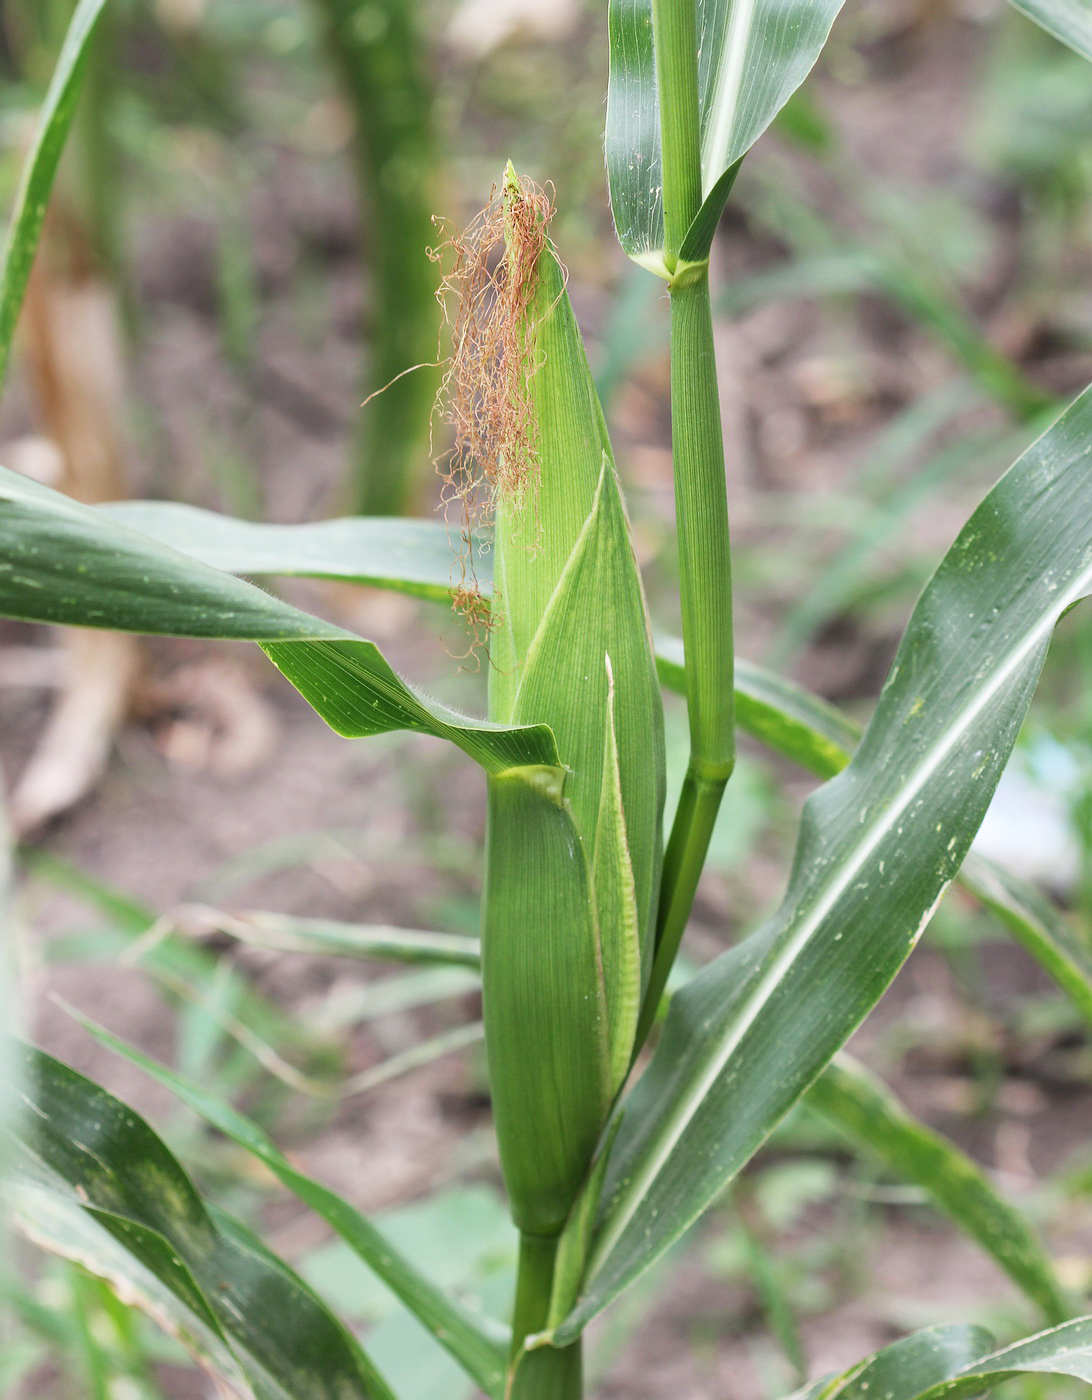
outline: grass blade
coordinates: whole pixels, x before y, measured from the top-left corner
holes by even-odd
[[[200,1117],[268,1167],[287,1189],[322,1217],[491,1396],[503,1385],[507,1330],[485,1317],[476,1317],[430,1283],[390,1243],[381,1232],[339,1195],[294,1167],[258,1125],[196,1083],[167,1068],[80,1014],[75,1017],[97,1040],[136,1065],[167,1088]]]
[[[98,507],[105,516],[224,572],[243,576],[298,576],[323,577],[384,588],[445,602],[464,581],[464,569],[470,570],[482,591],[489,591],[491,562],[478,538],[464,559],[464,545],[442,521],[355,517],[295,525],[254,523],[177,502],[123,501]]]
[[[973,515],[918,603],[868,731],[849,768],[806,803],[790,887],[780,910],[760,931],[710,965],[674,997],[661,1042],[647,1073],[628,1097],[611,1163],[585,1295],[555,1336],[564,1343],[671,1244],[743,1165],[874,1005],[910,951],[969,848],[1025,715],[1056,620],[1092,588],[1092,479],[1087,469],[1092,423],[1091,389],[1019,460]]]
[[[492,773],[528,763],[555,771],[560,766],[553,738],[546,726],[504,727],[470,719],[427,701],[393,671],[374,644],[302,612],[248,584],[190,558],[20,475],[0,468],[0,614],[26,620],[166,635],[258,641],[272,661],[337,732],[354,738],[405,728],[450,739]]]
[[[200,1356],[212,1363],[236,1394],[270,1400],[393,1400],[391,1393],[353,1338],[288,1266],[265,1251],[242,1226],[219,1214],[213,1219],[177,1161],[142,1118],[103,1089],[42,1052],[26,1048],[20,1089],[27,1111],[14,1129],[16,1155],[10,1184],[16,1217],[33,1239],[54,1252],[78,1262],[142,1304]]]
[[[94,31],[106,0],[80,0],[70,23],[39,118],[36,140],[22,173],[3,254],[3,274],[0,286],[0,390],[4,383],[14,335],[41,232],[60,158],[73,120]]]
[[[460,967],[476,970],[480,968],[480,944],[478,939],[460,935],[427,932],[384,926],[360,925],[327,919],[294,917],[277,913],[248,911],[237,916],[204,907],[184,909],[179,919],[186,932],[195,926],[217,930],[249,945],[275,951],[350,957],[366,960],[391,961],[415,965]]]

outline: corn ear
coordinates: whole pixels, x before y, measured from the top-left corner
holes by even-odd
[[[482,953],[486,1035],[501,1160],[516,1222],[526,1234],[557,1235],[587,1174],[609,1110],[630,1063],[637,1014],[649,970],[660,865],[664,773],[662,711],[643,591],[600,407],[556,256],[548,243],[539,254],[524,332],[532,346],[526,387],[535,416],[536,459],[525,490],[495,503],[495,584],[499,622],[491,642],[491,716],[534,716],[553,730],[566,773],[560,794],[518,767],[490,780],[490,827]]]

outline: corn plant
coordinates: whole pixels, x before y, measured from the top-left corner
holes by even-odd
[[[435,389],[435,374],[404,373],[434,359],[436,342],[432,269],[423,253],[433,238],[428,190],[435,181],[436,163],[429,98],[413,7],[390,0],[378,5],[357,0],[320,0],[318,7],[342,89],[355,117],[356,164],[364,206],[373,305],[367,414],[364,418],[350,496],[360,510],[372,514],[399,514],[411,503],[427,449],[429,408]]]
[[[623,249],[670,293],[672,416],[683,637],[653,641],[616,465],[550,230],[552,199],[508,167],[495,200],[471,230],[450,240],[456,352],[446,375],[450,490],[480,514],[456,566],[440,523],[354,518],[295,528],[239,522],[188,507],[132,502],[92,509],[6,471],[0,474],[0,612],[12,618],[155,634],[253,640],[336,732],[357,738],[405,728],[455,745],[484,769],[489,817],[480,940],[252,916],[223,926],[252,942],[478,969],[500,1166],[520,1244],[515,1300],[506,1326],[446,1296],[348,1203],[292,1163],[259,1126],[201,1086],[87,1024],[263,1165],[334,1229],[491,1398],[574,1400],[582,1394],[584,1328],[662,1257],[753,1157],[788,1110],[803,1099],[935,1199],[1018,1285],[1048,1330],[1000,1349],[980,1328],[938,1325],[811,1386],[807,1396],[975,1396],[1020,1373],[1092,1378],[1092,1318],[1079,1318],[1035,1232],[970,1160],[910,1115],[843,1047],[902,966],[951,881],[962,881],[1092,1018],[1092,954],[1053,907],[969,851],[1032,696],[1056,622],[1092,589],[1092,389],[1086,390],[1018,460],[975,511],[919,599],[865,733],[787,681],[733,657],[728,519],[708,283],[711,240],[742,159],[816,61],[841,0],[613,0],[606,144],[612,208]],[[393,1395],[362,1344],[251,1230],[204,1199],[152,1128],[132,1110],[66,1065],[24,1045],[4,1068],[26,1107],[6,1136],[8,1213],[33,1240],[103,1278],[181,1337],[229,1394],[291,1399]],[[784,901],[769,920],[670,994],[666,992],[732,762],[736,727],[827,780],[806,803]],[[489,628],[489,717],[473,719],[432,702],[393,670],[373,643],[286,604],[239,576],[334,576],[461,604]],[[7,347],[100,0],[80,0],[10,231],[0,320]],[[692,756],[665,846],[661,685],[687,696]],[[1091,57],[1086,11],[1074,0],[1027,7]]]

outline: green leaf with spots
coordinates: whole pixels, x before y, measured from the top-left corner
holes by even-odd
[[[624,1101],[583,1294],[555,1337],[563,1344],[670,1246],[750,1158],[876,1003],[909,953],[970,847],[1030,703],[1054,626],[1065,611],[1092,590],[1092,402],[1090,389],[1031,447],[977,509],[919,600],[870,725],[849,766],[807,801],[788,890],[780,909],[762,929],[719,958],[674,996],[658,1049],[642,1079]]]
[[[6,1193],[15,1221],[35,1242],[105,1278],[123,1298],[138,1303],[220,1377],[233,1395],[271,1400],[395,1400],[390,1391],[354,1338],[286,1264],[272,1256],[241,1223],[207,1208],[178,1162],[143,1119],[99,1086],[43,1052],[25,1048],[17,1082],[24,1110],[15,1123]]]

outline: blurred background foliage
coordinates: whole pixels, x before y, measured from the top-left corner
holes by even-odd
[[[88,499],[147,494],[275,521],[357,511],[431,513],[439,497],[429,411],[445,351],[428,247],[483,205],[506,160],[557,191],[556,239],[614,435],[657,625],[675,632],[665,297],[617,251],[601,170],[606,48],[604,0],[112,0],[47,236],[17,372],[0,418],[6,460]],[[167,642],[89,662],[39,630],[5,623],[0,631],[0,747],[8,780],[19,783],[54,695],[72,687],[83,716],[96,663],[115,679],[84,749],[87,794],[75,808],[21,806],[20,884],[10,928],[28,1029],[147,1110],[225,1204],[264,1226],[321,1291],[369,1333],[375,1357],[405,1399],[469,1394],[448,1360],[373,1281],[239,1153],[95,1048],[49,997],[55,992],[236,1101],[367,1211],[440,1281],[502,1311],[515,1249],[499,1200],[480,1048],[464,1048],[476,1001],[454,969],[380,973],[233,944],[202,911],[250,907],[475,934],[483,804],[462,758],[405,735],[348,746],[319,731],[284,687],[245,654]],[[1092,375],[1092,94],[1085,63],[995,0],[863,0],[845,9],[817,71],[745,164],[713,254],[742,648],[865,718],[916,592],[984,489]],[[1022,1307],[1000,1278],[908,1189],[800,1110],[713,1217],[597,1331],[593,1364],[606,1396],[772,1395],[939,1315],[1007,1327]],[[870,1056],[914,1109],[982,1160],[1048,1235],[1070,1287],[1088,1296],[1092,1231],[1092,1048],[1077,1015],[982,913],[954,894],[864,1034]],[[0,1392],[17,1400],[182,1400],[207,1393],[181,1352],[87,1275],[19,1248],[8,1262]],[[1045,888],[1092,940],[1092,623],[1077,616],[1060,628],[1032,716],[983,832],[986,849]],[[796,814],[812,780],[747,745],[718,830],[688,941],[691,962],[703,962],[776,902]],[[285,590],[362,628],[446,701],[480,707],[487,663],[436,605],[299,583]],[[0,193],[10,206],[21,155],[71,7],[67,0],[0,2]],[[685,715],[669,696],[667,749],[676,785],[686,761]],[[92,285],[98,310],[76,337],[73,301]],[[625,1327],[641,1340],[619,1360]]]

